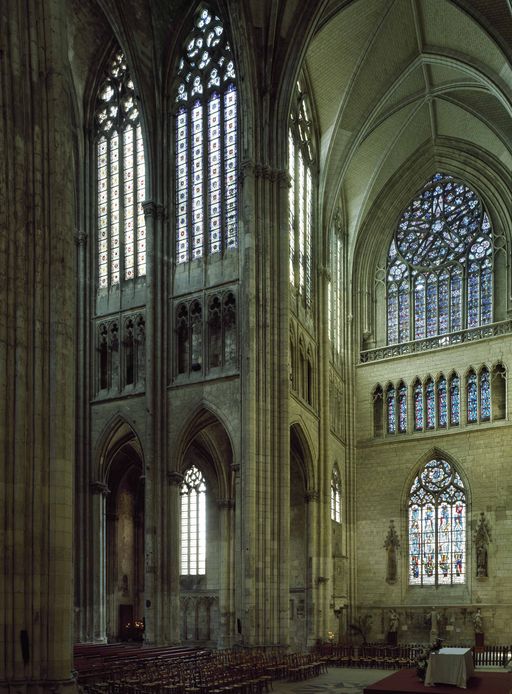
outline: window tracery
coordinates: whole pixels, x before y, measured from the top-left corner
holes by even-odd
[[[312,296],[312,244],[313,222],[313,177],[314,155],[314,136],[312,114],[309,98],[304,88],[304,81],[302,77],[296,84],[295,102],[290,115],[288,165],[290,178],[289,199],[289,216],[290,282],[304,301],[306,307],[311,306]]]
[[[448,334],[460,330],[488,324],[493,321],[493,247],[490,221],[477,194],[465,184],[446,174],[436,173],[402,213],[389,249],[387,269],[387,343],[393,344]]]
[[[339,471],[336,463],[333,468],[331,483],[331,519],[337,523],[341,523],[341,483]]]
[[[108,67],[107,73],[97,94],[95,117],[97,232],[97,280],[99,289],[106,289],[127,280],[131,280],[146,275],[146,229],[142,204],[145,198],[145,169],[144,148],[140,118],[134,86],[123,52],[117,50]]]
[[[181,575],[204,575],[206,571],[206,484],[203,474],[194,464],[185,473],[183,482],[180,488],[181,500],[181,562],[180,571]]]
[[[449,585],[465,583],[466,571],[466,497],[463,483],[459,475],[447,461],[442,459],[432,459],[424,466],[416,477],[411,488],[408,507],[409,537],[409,585]]]
[[[230,46],[221,20],[203,4],[196,17],[194,28],[187,39],[178,70],[177,105],[175,140],[176,152],[176,262],[181,263],[237,248],[238,243],[238,187],[237,180],[238,158],[238,100],[235,68]]]

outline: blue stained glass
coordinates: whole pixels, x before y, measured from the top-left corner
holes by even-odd
[[[462,329],[462,305],[461,301],[462,295],[462,279],[460,270],[457,269],[452,272],[451,279],[451,284],[450,297],[451,307],[450,311],[451,315],[451,325],[450,327],[451,331],[457,331]]]
[[[444,334],[449,332],[449,276],[447,272],[442,272],[440,278],[438,292],[438,302],[439,334]]]
[[[473,262],[470,267],[468,278],[468,296],[467,319],[468,327],[476,327],[479,323],[479,308],[480,284],[479,267]]]
[[[405,433],[407,430],[407,388],[404,384],[400,384],[398,391],[398,427],[400,433]]]
[[[390,385],[387,389],[386,393],[387,415],[387,423],[388,433],[392,434],[396,432],[396,396],[394,387]]]
[[[402,342],[410,339],[405,312],[414,309],[414,339],[441,335],[493,322],[492,287],[493,250],[491,225],[476,193],[461,182],[441,173],[436,173],[417,195],[403,213],[396,228],[388,253],[388,288],[391,283],[407,284],[407,295],[412,297],[412,306],[399,302],[399,323],[396,340]],[[388,335],[395,336],[395,306],[388,301]],[[467,307],[466,314],[462,315],[462,304]],[[429,270],[425,289],[425,270]]]
[[[398,293],[396,284],[392,283],[388,288],[388,296],[387,300],[388,304],[388,343],[393,344],[398,342]]]
[[[431,429],[435,428],[435,402],[434,385],[433,381],[429,379],[426,384],[425,389],[426,413],[426,425],[427,429]]]
[[[471,371],[468,375],[467,380],[467,421],[472,424],[478,420],[478,406],[477,383],[477,378],[475,373]]]
[[[400,342],[404,342],[409,340],[409,294],[407,286],[402,283],[399,292],[399,326]]]
[[[491,404],[490,383],[489,372],[485,367],[480,373],[480,420],[485,421],[490,420],[491,412]]]
[[[432,274],[428,275],[427,286],[426,309],[427,336],[430,337],[437,334],[437,285],[436,276]]]
[[[423,389],[421,383],[417,382],[414,387],[414,426],[415,430],[422,430],[424,425],[423,395]]]
[[[447,386],[445,377],[441,376],[438,381],[437,386],[438,412],[438,426],[442,428],[447,427]]]
[[[415,280],[414,298],[415,304],[415,339],[419,339],[425,337],[425,278],[423,274],[419,274]]]
[[[460,419],[460,380],[458,376],[455,375],[451,377],[450,384],[450,424],[453,426],[459,425]]]
[[[466,508],[464,487],[459,476],[446,461],[433,459],[429,461],[416,477],[410,490],[408,516],[409,564],[409,585],[446,585],[463,583],[465,579]]]
[[[491,262],[488,258],[484,263],[481,275],[481,324],[485,325],[492,322],[492,303],[493,279]]]

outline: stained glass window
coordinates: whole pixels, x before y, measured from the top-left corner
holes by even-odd
[[[430,378],[426,380],[425,389],[425,400],[426,428],[431,429],[435,428],[436,419],[435,415],[436,415],[434,384],[432,379]]]
[[[465,184],[449,175],[437,173],[419,192],[402,214],[389,247],[387,267],[387,338],[389,344],[453,333],[462,329],[488,324],[493,321],[493,247],[490,221],[477,194]]]
[[[334,465],[331,481],[331,519],[337,523],[341,523],[341,481],[337,465]]]
[[[448,585],[465,583],[466,569],[466,501],[464,487],[460,476],[447,461],[440,459],[432,459],[424,466],[415,479],[410,492],[408,513],[409,533],[409,585]]]
[[[490,420],[491,412],[491,403],[490,380],[489,370],[485,367],[480,371],[480,381],[479,385],[480,389],[480,421],[486,421]]]
[[[396,433],[396,392],[394,387],[390,384],[386,391],[387,420],[387,429],[388,433]]]
[[[470,424],[478,421],[478,404],[477,381],[476,375],[474,371],[469,371],[467,378],[467,383],[466,387],[467,391],[467,420]]]
[[[342,241],[340,237],[337,233],[333,233],[331,240],[331,256],[330,260],[331,270],[328,298],[330,322],[329,323],[329,335],[333,352],[337,355],[341,354],[342,328],[342,319],[341,315],[342,305],[342,284],[343,280],[342,273]]]
[[[181,499],[181,561],[180,574],[185,575],[204,575],[206,571],[206,485],[203,475],[196,466],[192,466],[186,472],[180,489]]]
[[[405,384],[401,383],[398,388],[398,429],[400,433],[405,433],[407,430],[407,388]]]
[[[289,191],[289,232],[290,282],[304,300],[306,307],[311,306],[312,292],[312,244],[313,222],[313,187],[314,143],[312,113],[308,97],[303,87],[303,81],[299,80],[296,85],[295,103],[290,115],[288,166],[291,183]]]
[[[415,383],[414,388],[413,394],[414,400],[414,429],[418,431],[422,430],[424,425],[424,418],[423,395],[423,388],[421,383],[418,379]]]
[[[194,28],[187,39],[178,70],[179,83],[176,98],[178,108],[175,121],[176,171],[176,262],[181,263],[237,248],[238,242],[238,111],[236,78],[233,59],[223,26],[219,18],[203,5],[196,16]]]
[[[98,92],[96,103],[95,124],[97,227],[97,279],[99,289],[105,289],[118,284],[123,280],[129,280],[146,275],[146,230],[142,204],[145,198],[145,167],[143,137],[134,86],[123,53],[118,50],[109,64],[106,75]]]
[[[454,426],[459,425],[460,419],[460,380],[457,374],[453,374],[450,379],[450,425]]]
[[[437,408],[438,426],[441,428],[445,428],[447,425],[447,386],[446,379],[442,374],[437,381]]]

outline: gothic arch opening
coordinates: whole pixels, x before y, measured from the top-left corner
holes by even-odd
[[[106,631],[108,640],[142,640],[144,623],[144,483],[142,457],[134,437],[117,448],[111,449],[107,459],[108,472],[107,485],[110,492],[106,502],[106,543],[105,558],[106,580],[106,612],[107,616]]]
[[[289,540],[289,580],[290,602],[290,645],[296,650],[305,650],[307,646],[310,613],[309,604],[310,598],[311,562],[308,537],[309,526],[308,501],[308,472],[310,457],[309,451],[302,431],[298,425],[292,425],[290,433],[290,517]]]
[[[180,610],[181,638],[183,642],[205,645],[219,645],[230,644],[234,634],[233,579],[232,560],[234,541],[234,488],[231,465],[233,456],[230,439],[223,425],[211,411],[204,409],[194,416],[185,438],[180,469],[183,479],[180,488],[181,535],[180,540]]]

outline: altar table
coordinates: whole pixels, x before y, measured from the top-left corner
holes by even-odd
[[[461,688],[467,688],[467,681],[474,673],[474,669],[472,653],[470,648],[456,648],[446,647],[440,649],[438,653],[431,653],[428,662],[424,684],[427,686],[433,686],[437,683],[456,685]]]

